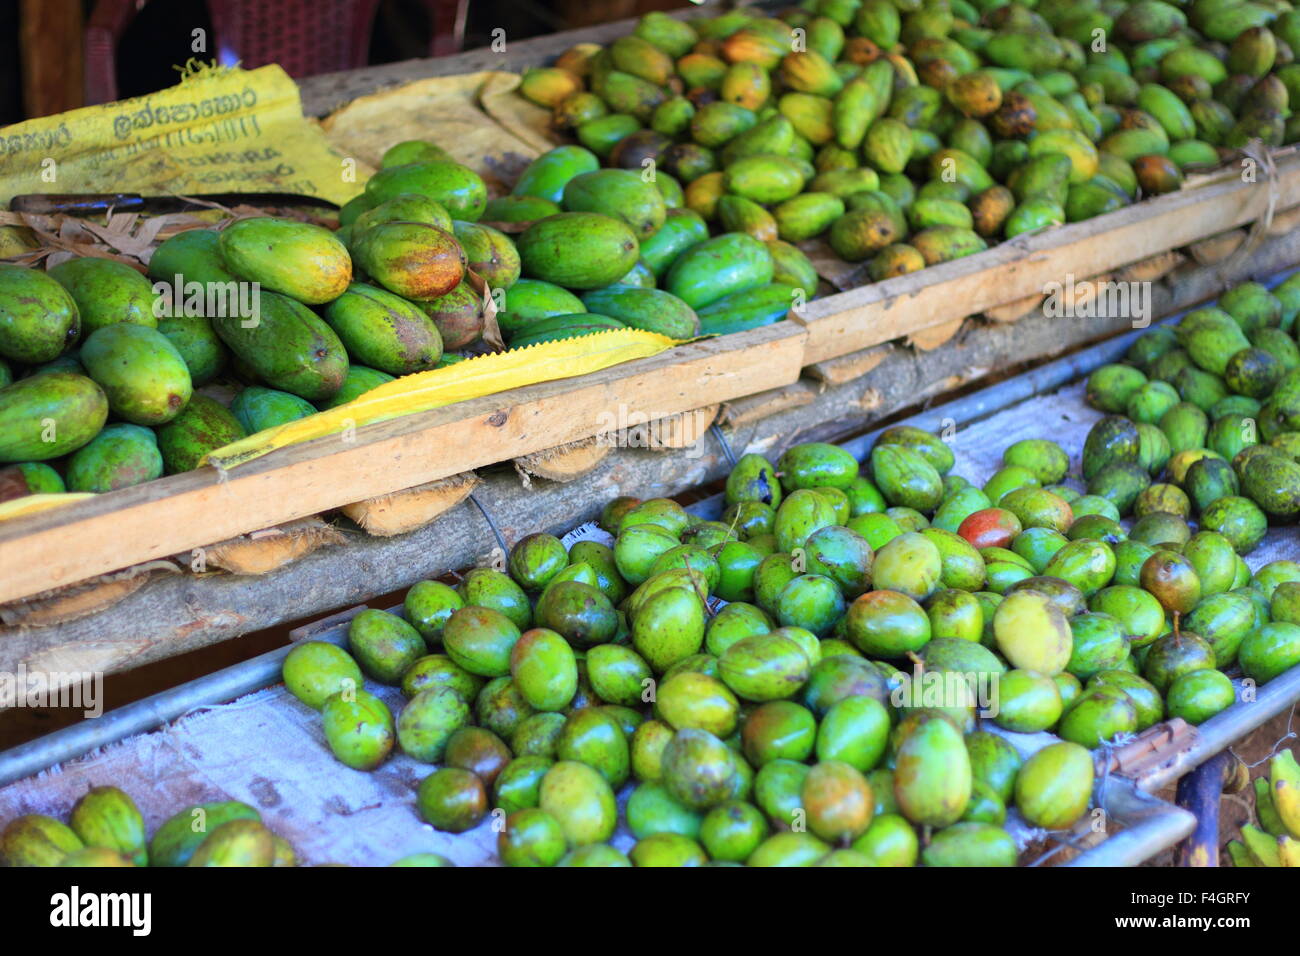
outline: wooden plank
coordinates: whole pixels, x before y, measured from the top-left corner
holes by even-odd
[[[70,670],[118,672],[260,630],[371,600],[375,596],[478,563],[496,543],[478,508],[463,502],[418,531],[386,538],[358,535],[345,547],[323,549],[262,576],[159,574],[115,605],[88,616],[30,627],[10,608],[0,608],[0,672],[16,673],[20,665],[31,671],[58,659]],[[961,348],[919,353],[899,348],[859,380],[821,389],[808,380],[727,402],[722,426],[736,455],[749,451],[775,456],[797,441],[833,441],[878,424],[882,418],[917,404],[934,382],[972,383],[990,371],[1000,371],[1130,329],[1126,319],[1103,317],[1062,323],[1039,312],[1015,324],[977,325],[966,334]],[[646,449],[617,447],[597,471],[568,483],[538,482],[525,489],[511,469],[489,469],[475,493],[510,543],[538,530],[561,534],[598,515],[605,502],[618,494],[673,495],[726,476],[728,465],[719,442],[705,441],[698,455],[655,453]],[[1223,274],[1219,267],[1202,268],[1189,277],[1169,277],[1152,288],[1153,315],[1163,315],[1204,302],[1228,284],[1300,263],[1300,231],[1262,244],[1250,260]]]
[[[81,106],[83,102],[83,59],[82,55],[83,21],[81,0],[22,0],[20,8],[20,33],[18,47],[22,64],[22,85],[24,110],[27,118],[43,117],[67,111]]]
[[[806,363],[811,364],[949,323],[960,317],[1042,293],[1047,284],[1072,274],[1081,280],[1254,221],[1265,213],[1274,187],[1265,182],[1243,183],[1232,169],[1204,185],[1159,197],[1093,219],[1005,242],[982,253],[807,303],[801,317],[809,329]],[[1278,210],[1300,204],[1300,155],[1290,152],[1278,157],[1275,204]]]
[[[597,434],[608,427],[610,416],[642,415],[654,420],[798,380],[806,332],[797,323],[785,322],[744,333],[744,345],[715,339],[686,344],[660,354],[584,376],[535,385],[363,427],[352,436],[333,436],[279,450],[234,469],[223,479],[209,466],[0,524],[0,604],[92,576],[197,547]]]

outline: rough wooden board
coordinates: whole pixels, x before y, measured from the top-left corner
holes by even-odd
[[[36,596],[17,603],[0,606],[0,622],[7,626],[46,627],[69,623],[104,611],[143,587],[153,575],[178,573],[180,569],[175,562],[159,560],[125,569],[42,596]]]
[[[1284,236],[1300,227],[1300,206],[1279,211],[1274,216],[1267,231],[1269,236]]]
[[[658,451],[668,451],[692,447],[702,438],[719,414],[720,404],[716,404],[663,418],[629,430],[630,447],[645,447]]]
[[[190,556],[192,569],[202,571],[220,570],[235,574],[252,575],[264,574],[313,552],[322,547],[344,543],[345,538],[339,531],[318,518],[310,517],[272,528],[243,535],[194,550]]]
[[[1257,220],[1267,209],[1271,196],[1281,208],[1300,203],[1300,155],[1291,150],[1278,156],[1276,182],[1246,184],[1230,171],[1202,186],[1154,198],[1087,221],[1008,241],[981,253],[806,304],[802,317],[809,329],[806,362],[811,363],[888,341],[1014,300],[1045,292],[1049,282],[1101,274],[1167,249],[1180,247],[1213,234]]]
[[[1104,273],[1099,275],[1088,277],[1085,281],[1076,283],[1063,289],[1061,297],[1061,306],[1067,315],[1077,314],[1096,299],[1099,291],[1112,281],[1113,277],[1111,273]]]
[[[1210,265],[1223,261],[1239,249],[1248,236],[1245,229],[1234,229],[1196,242],[1187,247],[1187,251],[1199,265]]]
[[[805,382],[801,381],[794,384],[764,391],[723,403],[718,422],[722,427],[736,428],[754,421],[811,404],[815,398],[816,390]]]
[[[614,443],[599,436],[589,438],[516,458],[515,465],[527,486],[530,475],[554,481],[571,481],[588,473],[598,466],[609,453]]]
[[[1184,262],[1186,258],[1180,251],[1169,250],[1128,265],[1116,271],[1113,276],[1117,282],[1152,282],[1157,281],[1167,275]]]
[[[993,321],[1007,323],[1014,322],[1037,311],[1047,296],[1040,294],[1036,294],[1001,305],[992,307],[984,310],[983,315]]]
[[[909,346],[924,351],[928,351],[940,347],[951,340],[959,331],[965,321],[965,317],[959,317],[953,321],[919,330],[909,335],[905,341]]]
[[[181,576],[155,579],[116,605],[93,616],[47,628],[0,627],[0,672],[61,663],[67,669],[119,671],[263,628],[370,599],[375,594],[478,562],[495,544],[478,510],[464,503],[415,533],[384,539],[355,534],[348,547],[325,549],[259,578],[229,575]],[[951,348],[925,353],[896,352],[860,381],[819,392],[806,380],[726,403],[739,410],[735,428],[728,419],[728,439],[738,454],[747,449],[775,455],[799,440],[832,440],[902,409],[942,382],[970,382],[987,369],[998,371],[1130,328],[1124,319],[1103,317],[1066,323],[1038,314],[1012,326],[990,325],[973,329]],[[726,466],[717,443],[705,443],[702,455],[652,455],[642,450],[618,449],[595,472],[574,482],[522,489],[513,474],[490,476],[480,497],[513,539],[536,530],[564,531],[596,515],[606,499],[620,493],[673,494],[725,475]],[[1226,274],[1219,268],[1193,268],[1153,287],[1153,312],[1160,316],[1207,300],[1231,283],[1275,272],[1300,261],[1300,231],[1262,243],[1249,260]],[[778,410],[763,416],[749,414],[764,406]]]
[[[594,435],[605,428],[609,414],[660,418],[797,380],[803,361],[804,329],[796,323],[782,322],[734,336],[688,343],[655,355],[584,376],[534,385],[366,426],[354,432],[284,448],[234,469],[223,479],[209,466],[0,524],[0,603],[145,561],[181,552],[468,470]]]
[[[825,385],[840,385],[861,377],[879,365],[897,347],[892,343],[886,343],[863,350],[814,363],[805,368],[805,374]]]
[[[427,524],[465,499],[473,490],[478,481],[477,475],[471,471],[396,492],[343,506],[340,511],[369,534],[382,537],[387,537],[412,531]]]

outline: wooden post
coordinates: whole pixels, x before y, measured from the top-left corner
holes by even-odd
[[[81,0],[21,0],[19,45],[22,67],[23,101],[26,118],[32,118],[49,115],[80,107],[83,103],[83,63],[82,50],[83,24]]]

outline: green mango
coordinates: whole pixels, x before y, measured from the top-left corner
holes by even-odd
[[[137,866],[148,866],[146,835],[143,817],[131,797],[115,786],[98,786],[90,789],[78,799],[71,812],[69,820],[70,827],[87,847],[104,848],[118,852]]]
[[[889,503],[927,512],[932,511],[939,505],[942,495],[942,480],[939,472],[924,455],[905,445],[877,444],[871,454],[872,479]]]
[[[568,212],[599,213],[622,221],[630,228],[637,239],[641,240],[653,235],[665,222],[667,209],[663,197],[653,184],[645,182],[639,173],[622,169],[603,169],[576,175],[564,185],[562,204]]]
[[[783,320],[792,309],[798,307],[803,290],[777,283],[773,283],[733,293],[698,309],[701,335],[719,335],[748,330]]]
[[[600,709],[587,707],[574,710],[568,717],[558,739],[556,753],[560,761],[575,761],[594,768],[612,788],[618,788],[626,781],[630,773],[630,753],[627,741],[620,726],[614,718]]]
[[[341,387],[329,399],[317,401],[316,406],[320,411],[346,404],[381,385],[394,380],[393,376],[378,370],[358,365],[350,365]]]
[[[708,238],[708,227],[698,212],[690,208],[667,209],[663,225],[652,235],[640,241],[640,259],[650,267],[656,278],[662,278],[680,255],[691,247]]]
[[[721,681],[707,674],[691,671],[680,671],[664,680],[656,696],[655,707],[659,718],[676,730],[692,727],[707,731],[721,737],[728,737],[736,729],[739,706],[735,697]]]
[[[903,741],[898,750],[894,775],[895,794],[900,810],[912,823],[945,828],[960,819],[970,798],[972,781],[970,760],[962,736],[947,720],[940,717],[931,717],[922,721]]]
[[[635,234],[620,220],[592,212],[567,212],[533,223],[517,240],[524,271],[529,276],[572,289],[592,289],[608,285],[623,276],[637,261],[639,249]]]
[[[566,852],[566,839],[562,828],[555,818],[541,809],[533,807],[522,809],[508,815],[498,836],[498,855],[506,866],[533,867],[545,867],[557,865]]]
[[[403,674],[425,651],[425,645],[418,632],[405,620],[385,611],[367,609],[355,616],[348,625],[348,648],[366,673],[377,681],[393,685],[400,683]]]
[[[76,342],[81,332],[81,322],[75,298],[55,278],[43,272],[21,266],[0,263],[0,357],[29,364],[39,364],[54,360],[68,347]]]
[[[1063,829],[1073,824],[1086,810],[1091,796],[1094,774],[1092,759],[1087,750],[1077,744],[1064,742],[1048,745],[1027,759],[1016,776],[1015,789],[1015,804],[1027,821],[1033,825],[1050,829]]]
[[[103,327],[91,334],[81,349],[80,358],[88,373],[105,391],[111,413],[137,425],[161,425],[175,417],[190,399],[192,386],[188,369],[180,353],[165,335],[146,326],[121,323]]]
[[[543,627],[524,631],[510,652],[510,673],[518,690],[530,706],[539,711],[558,711],[568,705],[577,691],[578,679],[577,663],[570,645],[560,634]]]
[[[1240,647],[1238,659],[1244,674],[1262,685],[1300,662],[1300,625],[1283,621],[1275,621],[1252,630],[1245,638]]]
[[[671,293],[656,289],[644,289],[618,284],[585,293],[582,298],[583,305],[590,312],[611,317],[630,327],[658,333],[677,339],[693,338],[699,331],[700,320],[692,309]]]
[[[1050,729],[1060,717],[1063,707],[1059,690],[1051,677],[1032,671],[1016,669],[1001,674],[998,680],[998,707],[993,719],[997,725],[1011,731],[1023,733],[1032,733]]]
[[[518,280],[521,272],[521,262],[513,241],[504,233],[488,225],[457,220],[452,223],[452,230],[466,260],[466,268],[483,279],[490,289],[508,288]]]
[[[797,547],[802,547],[815,531],[836,523],[833,507],[830,500],[813,489],[798,489],[783,500],[776,514],[774,529],[778,549],[782,552],[790,552]]]
[[[72,454],[67,464],[66,479],[68,491],[101,493],[131,486],[160,477],[163,472],[163,461],[154,432],[141,426],[128,424],[114,424],[106,427],[92,440]]]
[[[157,330],[165,335],[181,356],[187,367],[194,388],[208,383],[222,371],[229,356],[228,351],[214,330],[210,321],[205,316],[179,316],[159,319]]]
[[[179,233],[163,241],[155,251],[149,263],[149,277],[162,283],[183,286],[192,283],[208,286],[236,283],[240,280],[226,267],[221,250],[221,233],[207,229],[195,229]]]
[[[1066,221],[1064,209],[1061,204],[1044,196],[1033,196],[1020,203],[1007,219],[1003,232],[1008,239],[1023,233],[1037,231],[1050,226],[1061,225]]]
[[[453,291],[465,277],[466,253],[452,233],[426,223],[394,221],[380,223],[357,236],[353,241],[351,251],[354,259],[376,284],[407,299],[422,301],[435,300]]]
[[[357,770],[371,770],[381,764],[391,751],[395,741],[405,736],[400,727],[395,735],[393,716],[384,702],[361,688],[350,688],[328,697],[322,707],[322,724],[326,739],[334,756],[343,764]],[[402,724],[408,727],[425,706],[422,700],[420,706],[413,710],[409,704],[402,712]],[[452,691],[441,688],[435,691],[424,691],[424,695],[444,694],[467,712],[464,702]],[[404,740],[405,751],[420,760],[417,748],[407,749]]]
[[[226,407],[205,395],[194,394],[180,414],[157,430],[158,447],[163,459],[165,471],[170,475],[198,468],[208,453],[247,436],[244,428]]]
[[[720,152],[720,161],[725,166],[742,157],[765,154],[774,155],[788,155],[795,141],[795,129],[788,118],[777,113],[731,139]],[[752,72],[746,69],[753,64],[733,64],[732,71],[740,68],[747,73]],[[762,82],[767,82],[767,77],[764,72]]]
[[[404,164],[381,169],[366,182],[365,194],[377,204],[404,194],[418,194],[438,202],[454,219],[475,222],[480,219],[487,201],[486,187],[481,178],[469,168],[448,160]],[[559,197],[545,196],[554,200]]]
[[[656,673],[662,673],[674,664],[698,652],[703,644],[705,625],[703,604],[697,592],[681,587],[669,587],[650,596],[631,616],[633,647]]]
[[[508,224],[529,223],[553,215],[562,211],[557,201],[531,195],[510,195],[489,199],[482,217],[484,223]]]
[[[248,386],[240,391],[231,402],[230,410],[249,435],[315,414],[316,408],[302,398],[289,393],[257,386]]]
[[[890,63],[882,58],[866,66],[861,75],[844,84],[834,97],[831,116],[831,123],[836,143],[846,149],[855,150],[862,144],[867,132],[877,119],[890,109],[894,71]]]
[[[416,222],[434,226],[445,232],[450,232],[453,227],[452,218],[440,204],[423,195],[412,193],[398,195],[370,207],[356,218],[351,227],[350,237],[358,237],[375,226],[385,222]]]
[[[1235,703],[1236,693],[1231,681],[1225,674],[1216,670],[1203,670],[1182,675],[1171,684],[1168,693],[1168,710],[1171,717],[1179,717],[1194,725],[1201,723]]]
[[[193,867],[268,867],[276,865],[293,865],[293,863],[277,864],[277,838],[260,821],[239,819],[227,822],[218,827],[200,844],[187,865]],[[292,848],[283,843],[291,858]]]
[[[522,348],[530,345],[573,338],[628,327],[617,319],[586,312],[582,312],[575,315],[554,316],[549,318],[537,320],[523,330],[513,335],[510,342],[511,348]]]
[[[338,392],[348,371],[348,358],[342,342],[328,325],[299,302],[271,292],[261,292],[257,299],[259,319],[254,323],[237,317],[220,317],[213,320],[213,327],[224,343],[268,385],[313,401],[326,399]]]
[[[587,152],[600,157],[608,157],[619,142],[641,129],[641,123],[637,117],[627,113],[619,112],[594,118],[581,123],[575,131],[577,137]],[[564,182],[572,176],[566,176],[559,183],[561,195]],[[580,167],[573,175],[591,170]],[[547,188],[554,183],[546,183]]]
[[[538,601],[534,615],[537,624],[557,631],[567,640],[578,646],[592,646],[613,638],[619,627],[618,616],[608,598],[597,587],[569,580],[556,582],[546,590]]]
[[[344,689],[361,687],[363,681],[361,671],[355,660],[343,649],[331,643],[318,641],[307,641],[294,646],[284,660],[282,666],[282,677],[287,689],[307,706],[319,711],[328,698]]]
[[[555,762],[550,758],[526,754],[510,760],[497,776],[493,784],[493,807],[499,807],[509,813],[538,806],[540,795],[540,785],[545,774]],[[563,724],[561,715],[547,715],[558,719]]]
[[[125,263],[96,257],[69,259],[50,269],[47,274],[65,288],[75,301],[83,334],[87,335],[104,326],[121,322],[157,328],[158,317],[155,311],[155,296],[151,284],[140,272]]]
[[[922,862],[928,867],[1011,867],[1016,865],[1018,851],[1014,841],[1002,826],[975,822],[958,822],[938,832],[922,852]]]
[[[1088,377],[1086,395],[1088,403],[1104,412],[1117,414],[1123,412],[1132,398],[1147,382],[1147,377],[1139,370],[1130,366],[1119,364],[1106,364],[1093,371]]]
[[[454,833],[463,832],[477,825],[487,812],[487,797],[483,782],[476,774],[462,768],[444,767],[425,777],[417,790],[417,805],[422,819],[439,830]]]
[[[1012,797],[1016,777],[1023,763],[1023,759],[1015,748],[1003,737],[987,731],[976,731],[966,735],[965,742],[971,767],[973,787],[986,789],[1000,799],[1005,804],[1009,803]]]
[[[521,636],[518,622],[502,610],[487,606],[476,606],[468,595],[461,595],[468,605],[453,612],[444,624],[442,638],[446,652],[456,664],[472,674],[492,678],[503,677],[511,672],[511,654]],[[415,648],[404,628],[397,628],[385,619],[393,630],[401,631],[405,655],[413,653],[419,658],[419,648]],[[401,669],[411,666],[409,660]],[[419,636],[412,627],[410,633]]]
[[[1247,462],[1241,475],[1241,484],[1245,495],[1254,500],[1265,513],[1277,519],[1284,520],[1293,518],[1300,513],[1300,463],[1279,454],[1255,455]]]
[[[270,217],[259,217],[238,221],[220,233],[219,247],[225,267],[242,280],[258,283],[267,290],[281,293],[306,304],[323,304],[337,298],[346,288],[352,277],[352,264],[346,247],[326,229],[309,223]]]
[[[1140,450],[1140,438],[1137,427],[1129,420],[1120,416],[1110,415],[1099,420],[1089,431],[1083,450],[1083,474],[1085,479],[1090,480],[1108,465],[1134,463],[1138,461]]]
[[[257,822],[261,820],[259,812],[249,805],[236,801],[227,801],[193,805],[169,817],[155,832],[149,843],[148,856],[150,865],[156,867],[186,866],[202,844],[223,825],[238,820]]]
[[[497,320],[502,331],[509,336],[525,330],[537,320],[559,316],[570,316],[586,311],[586,307],[578,296],[552,283],[531,279],[520,279],[505,292],[505,309],[498,313]]]
[[[445,150],[435,144],[420,140],[406,140],[398,143],[388,148],[381,158],[381,168],[403,165],[414,162],[425,162],[448,159],[449,157]]]
[[[985,250],[988,245],[984,239],[971,230],[960,226],[936,225],[925,229],[910,237],[911,244],[922,256],[927,265],[933,265],[974,254]]]
[[[731,646],[719,658],[718,668],[721,679],[739,697],[758,702],[792,697],[808,679],[810,672],[810,660],[797,642],[778,631],[744,638]]]
[[[102,389],[88,377],[68,372],[51,372],[19,380],[0,389],[0,447],[0,463],[48,460],[59,457],[85,445],[101,430],[108,416],[108,402]]]
[[[703,730],[688,728],[677,731],[665,747],[662,756],[662,782],[670,795],[680,803],[697,810],[705,810],[732,797],[736,780],[736,762],[727,746],[715,736]]]

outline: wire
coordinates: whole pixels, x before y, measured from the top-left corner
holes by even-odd
[[[710,431],[716,438],[720,444],[724,455],[733,469],[737,464],[737,459],[732,448],[718,424],[716,422],[710,426]]]

